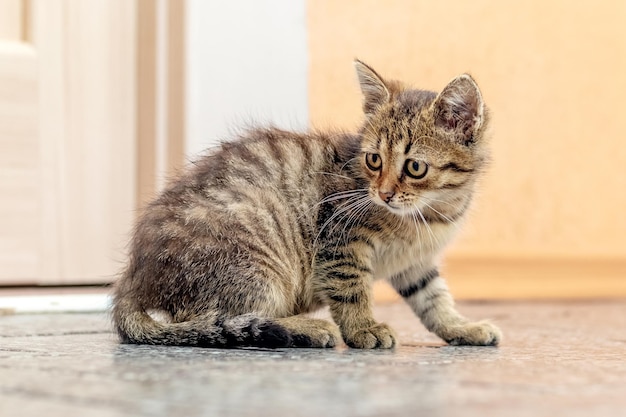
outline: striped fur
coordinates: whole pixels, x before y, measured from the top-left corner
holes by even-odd
[[[355,62],[364,95],[365,124],[358,133],[325,132],[295,133],[272,128],[254,129],[198,159],[154,200],[140,216],[132,239],[128,263],[114,290],[113,320],[123,343],[134,343],[220,347],[253,346],[333,347],[342,339],[353,348],[391,348],[397,343],[392,328],[373,319],[371,311],[371,282],[376,279],[389,279],[428,328],[450,343],[482,345],[499,343],[499,330],[487,323],[471,323],[458,313],[442,279],[438,276],[436,259],[457,230],[468,209],[476,180],[489,158],[484,133],[489,119],[476,83],[467,74],[454,79],[440,94],[408,88],[395,81],[385,81],[366,64]],[[327,304],[336,324],[302,316]],[[164,312],[169,320],[155,320],[150,311]]]

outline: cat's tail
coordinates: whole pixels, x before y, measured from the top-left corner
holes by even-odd
[[[180,346],[189,346],[227,348],[250,346],[269,348],[286,347],[292,345],[292,338],[288,330],[269,319],[264,319],[252,314],[248,314],[229,318],[220,318],[217,313],[211,312],[195,317],[188,321],[176,323],[168,323],[155,320],[137,304],[131,301],[116,299],[112,310],[115,327],[123,343]]]

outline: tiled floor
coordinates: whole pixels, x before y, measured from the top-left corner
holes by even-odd
[[[483,416],[626,416],[626,301],[606,302],[461,304],[460,309],[473,318],[490,317],[503,328],[505,339],[500,348],[447,347],[426,331],[403,304],[378,306],[377,317],[395,326],[400,336],[401,346],[393,351],[321,350],[220,350],[119,345],[104,314],[0,316],[0,412],[1,416],[252,416]]]

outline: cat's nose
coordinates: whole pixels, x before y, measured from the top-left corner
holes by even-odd
[[[382,201],[383,201],[387,203],[392,199],[395,194],[395,192],[391,191],[383,191],[379,190],[378,193],[378,194]]]

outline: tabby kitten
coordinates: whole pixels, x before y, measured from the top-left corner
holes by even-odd
[[[148,206],[138,222],[132,239],[128,264],[114,291],[113,320],[123,343],[220,347],[252,346],[267,347],[333,347],[342,341],[354,348],[392,348],[397,342],[393,329],[373,319],[371,285],[375,279],[388,279],[428,329],[452,345],[497,345],[501,332],[489,322],[471,322],[456,311],[452,297],[437,269],[439,255],[461,224],[472,197],[475,183],[489,156],[485,136],[489,116],[476,82],[466,73],[452,80],[440,94],[409,88],[396,81],[386,81],[365,63],[354,62],[364,99],[365,122],[358,134],[332,133],[293,133],[272,128],[253,130],[199,159]],[[303,315],[327,305],[336,324]],[[151,311],[166,312],[168,320],[156,320]]]

